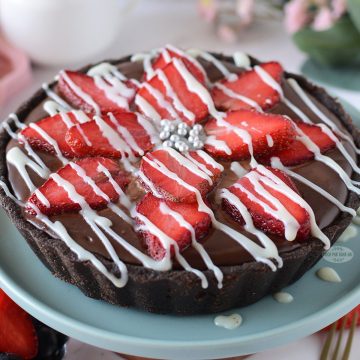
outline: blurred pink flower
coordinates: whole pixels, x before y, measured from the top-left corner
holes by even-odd
[[[292,34],[302,29],[308,22],[310,18],[308,11],[309,4],[309,0],[293,0],[286,4],[285,9],[285,26],[288,32]]]
[[[333,16],[332,12],[330,8],[325,6],[321,8],[320,9],[320,10],[316,16],[312,25],[312,28],[317,31],[323,31],[328,29],[332,26],[333,26],[336,20]]]
[[[339,19],[347,10],[347,4],[346,0],[333,0],[332,3],[332,8],[333,16],[337,19]]]
[[[219,26],[217,30],[217,34],[221,40],[222,40],[228,43],[233,43],[235,42],[237,38],[235,30],[229,26],[224,24],[223,24]]]
[[[214,21],[215,18],[218,10],[217,8],[217,4],[215,0],[200,0],[198,4],[198,10],[200,14],[205,20],[206,21],[210,23],[210,22]]]
[[[237,0],[236,7],[236,11],[238,15],[239,15],[241,20],[241,24],[245,26],[249,25],[253,20],[254,11],[254,7],[255,3],[254,0]]]

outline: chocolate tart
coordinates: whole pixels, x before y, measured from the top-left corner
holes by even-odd
[[[134,307],[156,313],[189,314],[214,313],[251,304],[270,294],[278,291],[302,277],[324,254],[324,245],[319,239],[311,238],[304,242],[294,242],[290,244],[279,240],[279,252],[284,262],[283,267],[273,271],[266,265],[256,261],[243,249],[235,250],[232,246],[226,251],[222,251],[230,241],[218,232],[212,232],[203,245],[209,244],[209,253],[224,275],[223,286],[220,290],[213,272],[199,265],[191,249],[185,250],[183,254],[192,265],[198,265],[208,279],[208,288],[202,288],[198,277],[180,268],[176,261],[172,270],[163,272],[146,268],[130,257],[121,252],[119,257],[126,263],[129,278],[125,287],[118,288],[92,265],[91,261],[80,261],[75,253],[62,241],[53,235],[37,222],[25,218],[23,210],[4,191],[0,190],[1,203],[7,214],[40,260],[55,276],[78,287],[86,296],[126,307]],[[315,192],[296,182],[300,191],[313,209],[321,229],[333,244],[350,223],[351,215],[340,211],[332,204]],[[294,78],[301,87],[322,110],[345,131],[352,136],[356,145],[360,147],[360,136],[351,119],[337,100],[328,95],[324,89],[314,85],[301,76],[285,72],[285,77]],[[322,185],[336,192],[336,197],[346,206],[356,210],[360,204],[359,197],[353,192],[347,190],[335,173],[318,162],[313,161],[297,167],[293,170],[311,179],[319,178]],[[12,192],[24,197],[21,183],[17,182],[16,171],[7,165],[6,154],[10,147],[16,146],[7,132],[3,130],[0,135],[0,178]],[[42,88],[15,112],[20,121],[26,123],[39,120],[47,115],[42,109],[42,105],[49,95]],[[140,79],[143,75],[142,66],[131,61],[129,56],[118,60],[107,61],[120,68],[123,73],[129,77]],[[118,276],[119,271],[112,261],[99,249],[92,247],[93,253],[103,263],[107,270]],[[341,165],[352,179],[358,179],[337,149],[331,150],[328,155]],[[219,54],[212,54],[227,67],[236,73],[242,71],[234,65],[233,58]],[[212,81],[219,79],[221,74],[211,63],[204,60],[202,64]],[[78,218],[66,215],[63,219],[68,226],[79,227]],[[292,111],[280,104],[270,111],[293,116]],[[300,100],[284,84],[284,90],[295,102]],[[130,237],[137,247],[141,247],[141,242]],[[348,149],[354,159],[358,162],[354,151]],[[252,65],[260,63],[255,59],[251,58]],[[94,65],[90,65],[80,71],[85,72]],[[312,114],[315,122],[319,122],[318,118]],[[85,243],[85,239],[80,239],[81,245]],[[56,81],[49,86],[55,88]]]

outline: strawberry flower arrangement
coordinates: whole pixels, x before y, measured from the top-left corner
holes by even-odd
[[[258,230],[290,240],[306,241],[313,233],[329,247],[329,241],[316,226],[312,210],[301,197],[294,183],[281,167],[298,165],[313,159],[315,154],[301,139],[305,137],[322,153],[336,147],[336,139],[317,125],[292,120],[286,116],[266,112],[281,101],[281,84],[284,70],[278,62],[263,63],[252,68],[247,57],[243,55],[239,74],[232,73],[218,63],[225,76],[211,85],[202,66],[195,58],[172,46],[167,46],[156,53],[152,61],[144,59],[145,71],[142,81],[127,78],[113,65],[106,63],[93,67],[87,74],[63,70],[59,75],[57,91],[65,101],[56,96],[58,103],[51,101],[46,104],[50,116],[23,127],[18,137],[20,143],[39,151],[55,155],[62,166],[50,174],[33,163],[29,164],[45,182],[39,187],[33,190],[25,205],[25,212],[41,218],[79,211],[108,248],[115,263],[120,263],[100,229],[116,239],[146,266],[159,270],[168,270],[171,266],[171,259],[174,255],[183,267],[199,276],[205,288],[207,281],[203,274],[190,266],[180,252],[193,245],[207,265],[214,273],[221,288],[222,274],[205,253],[200,242],[215,226],[246,247],[252,256],[275,270],[277,265],[281,266],[281,258],[272,251],[264,250],[216,218],[212,209],[219,206],[237,223],[257,235]],[[108,207],[133,228],[146,245],[148,256],[133,248],[112,230],[110,221],[94,212]],[[217,189],[224,170],[230,166],[238,179],[228,187]],[[264,207],[275,206],[279,211],[265,211],[257,198],[265,195],[276,199],[276,206],[266,199]],[[132,199],[128,189],[135,183],[135,187],[142,187],[142,196]],[[120,280],[105,272],[107,276],[119,286],[125,286],[127,279],[123,272]],[[45,223],[55,231],[64,232],[45,218]],[[275,157],[280,167],[270,167]],[[80,109],[71,111],[70,105]],[[14,149],[8,159],[14,156]]]
[[[298,47],[319,63],[326,65],[358,65],[360,62],[360,3],[356,0],[291,0],[284,6],[285,14],[285,25]]]

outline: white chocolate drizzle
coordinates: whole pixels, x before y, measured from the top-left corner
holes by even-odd
[[[160,115],[152,105],[145,99],[141,95],[137,94],[135,97],[135,103],[136,105],[143,113],[145,115],[157,123],[158,122],[161,120],[161,116]]]
[[[272,136],[268,134],[266,134],[266,137],[267,143],[270,148],[273,147],[274,143]]]
[[[175,173],[168,169],[165,164],[154,158],[150,159],[147,155],[142,159],[144,161],[157,170],[161,172],[166,176],[175,181],[181,186],[194,193],[196,197],[198,205],[198,211],[207,213],[211,218],[213,226],[231,237],[247,250],[256,260],[267,264],[275,272],[276,267],[271,259],[275,259],[280,264],[282,264],[282,260],[278,255],[277,249],[273,242],[267,240],[267,236],[264,234],[259,232],[260,240],[264,242],[267,247],[262,247],[258,245],[245,236],[225,224],[222,223],[217,220],[211,208],[206,205],[199,190],[194,187],[182,179]]]
[[[283,171],[293,178],[303,183],[307,186],[311,188],[316,191],[332,203],[338,207],[341,211],[346,212],[353,216],[356,216],[356,211],[353,209],[344,205],[337,199],[329,193],[314,183],[304,177],[293,171],[285,167],[281,162],[279,158],[273,157],[271,160],[271,167],[279,169]]]
[[[7,152],[6,157],[7,161],[16,168],[19,174],[23,179],[25,183],[31,192],[35,191],[36,187],[31,180],[26,168],[27,167],[31,168],[37,175],[46,180],[49,174],[49,173],[28,157],[21,149],[17,147],[13,147]]]
[[[226,95],[231,98],[238,100],[239,100],[252,107],[258,111],[263,112],[262,108],[261,108],[257,102],[253,100],[248,97],[242,95],[230,89],[230,88],[219,82],[215,83],[214,87],[219,89],[220,90]]]
[[[236,174],[238,178],[240,178],[247,174],[249,172],[238,162],[232,162],[230,166],[231,171],[235,174]]]
[[[71,106],[57,94],[53,91],[47,83],[42,84],[42,88],[45,92],[48,97],[52,99],[56,103],[60,106],[67,111],[71,110]]]
[[[46,225],[49,229],[59,236],[59,237],[77,256],[80,261],[90,261],[95,268],[100,272],[116,286],[119,287],[123,285],[123,281],[108,271],[101,261],[96,258],[92,253],[86,250],[77,243],[69,234],[63,224],[59,221],[53,222],[46,216],[40,212],[40,211],[34,204],[30,203],[29,205],[36,213],[36,218]]]
[[[310,100],[303,90],[298,85],[294,79],[289,83],[305,103],[325,124],[320,124],[321,129],[335,142],[338,148],[349,162],[355,171],[359,169],[346,151],[343,146],[333,134],[329,135],[330,133],[326,127],[325,123],[330,126],[341,136],[348,141],[357,150],[350,137],[338,130],[335,124],[322,113]],[[315,159],[323,163],[333,169],[341,178],[349,190],[354,192],[359,195],[360,190],[352,184],[360,185],[356,182],[352,181],[350,177],[345,172],[334,160],[327,156],[321,154],[319,147],[293,122],[295,128],[298,134],[298,139],[306,146],[308,150],[314,153]],[[278,92],[282,100],[285,99],[283,91],[279,83],[274,80],[269,73],[259,66],[255,66],[254,69],[264,82]],[[286,98],[285,104],[289,105],[290,101]],[[291,103],[291,107],[294,111],[295,105]],[[296,113],[302,112],[299,108]],[[307,122],[311,121],[306,116]],[[347,155],[343,154],[347,153]]]
[[[234,64],[238,67],[247,69],[251,68],[251,62],[249,56],[244,53],[245,52],[238,51],[233,54],[233,58]]]
[[[63,156],[58,144],[55,139],[54,139],[45,131],[39,126],[35,123],[34,124],[33,122],[29,124],[29,127],[36,131],[39,135],[53,147],[55,151],[56,155],[63,164],[67,164],[68,162],[68,160]]]
[[[213,55],[207,52],[197,49],[189,49],[187,52],[191,55],[195,57],[200,57],[209,62],[218,69],[223,76],[227,78],[230,78],[234,76],[226,67],[224,64]]]
[[[59,76],[62,76],[64,80],[74,93],[85,102],[90,106],[91,106],[96,114],[100,114],[101,113],[100,108],[99,106],[89,94],[85,92],[71,80],[65,71],[61,71]]]
[[[173,105],[178,112],[183,114],[183,116],[191,121],[195,121],[195,114],[185,107],[185,106],[180,100],[171,85],[168,79],[163,71],[159,69],[158,68],[155,72],[159,79],[163,84],[166,90],[166,95],[172,100],[173,104]],[[179,61],[177,59],[173,59],[174,64]]]
[[[181,57],[186,59],[194,65],[202,74],[202,75],[206,81],[207,82],[209,82],[207,75],[203,67],[198,61],[196,58],[188,54],[188,52],[183,51],[170,44],[169,44],[167,45],[166,45],[165,49],[168,49],[175,53]]]
[[[162,93],[148,83],[143,83],[142,87],[144,87],[156,101],[159,105],[159,106],[163,108],[169,113],[172,118],[176,119],[178,116],[175,110],[171,104],[167,101]]]

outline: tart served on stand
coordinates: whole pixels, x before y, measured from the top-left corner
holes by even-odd
[[[151,312],[189,314],[217,312],[253,303],[297,280],[315,264],[346,228],[359,205],[358,133],[340,104],[323,90],[297,75],[286,73],[277,61],[262,63],[242,53],[230,57],[196,50],[183,51],[169,45],[161,49],[87,67],[79,71],[62,70],[51,85],[46,85],[4,122],[0,137],[1,159],[0,165],[2,206],[39,258],[54,275],[77,286],[88,296],[122,306],[134,306]]]

